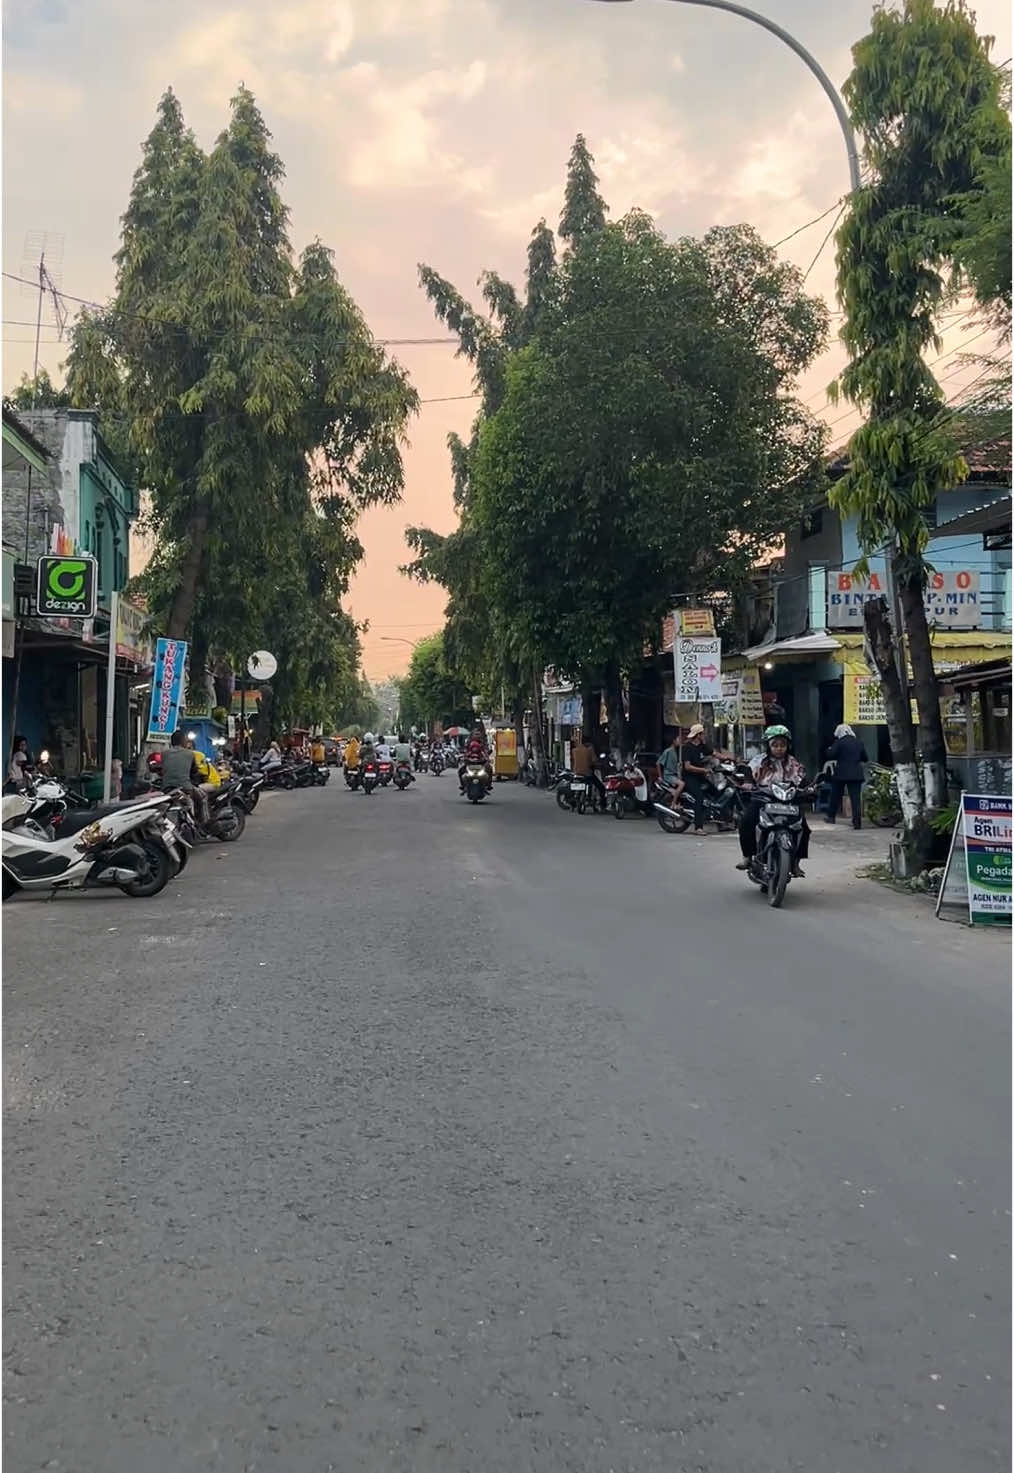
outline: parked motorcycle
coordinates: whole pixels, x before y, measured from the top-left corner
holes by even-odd
[[[653,817],[655,812],[647,778],[641,768],[633,763],[625,763],[620,773],[611,775],[606,779],[607,807],[618,821],[630,815]]]
[[[262,769],[265,788],[279,788],[287,790],[295,789],[296,781],[291,765],[282,764]]]
[[[162,890],[182,863],[177,831],[167,816],[168,798],[158,793],[134,803],[102,805],[98,808],[69,811],[63,816],[57,838],[50,835],[27,815],[24,821],[2,832],[2,895],[5,900],[19,889],[34,891],[114,885],[133,898],[151,898]]]
[[[486,767],[481,763],[469,763],[464,767],[462,786],[463,795],[473,804],[477,804],[486,797],[489,790],[489,781]]]
[[[746,872],[749,880],[759,886],[767,895],[769,905],[775,908],[781,907],[792,873],[798,862],[798,850],[803,827],[802,801],[813,796],[812,790],[800,789],[789,784],[777,784],[754,788],[751,796],[762,800],[757,826],[757,850]]]
[[[727,832],[737,827],[743,804],[737,783],[732,780],[734,776],[738,778],[736,764],[721,762],[712,765],[704,782],[703,800],[704,822],[715,824],[719,830]],[[660,825],[670,833],[684,833],[695,820],[695,800],[690,791],[685,789],[676,804],[664,810],[656,809]]]
[[[582,814],[589,810],[594,811],[596,796],[590,780],[569,770],[560,773],[556,786],[556,801],[559,808]]]
[[[313,781],[315,785],[321,786],[325,786],[328,782],[330,778],[330,767],[325,763],[315,763],[313,766]]]
[[[260,790],[265,784],[264,776],[257,773],[247,772],[239,775],[234,791],[234,801],[237,806],[242,808],[248,815],[252,813],[259,800]]]

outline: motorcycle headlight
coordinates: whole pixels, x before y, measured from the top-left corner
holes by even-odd
[[[784,803],[792,801],[795,795],[795,789],[792,785],[786,784],[772,784],[772,791],[773,795],[777,801]]]

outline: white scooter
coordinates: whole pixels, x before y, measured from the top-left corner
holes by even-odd
[[[114,885],[133,898],[149,898],[159,893],[183,864],[177,830],[165,815],[170,799],[158,793],[136,802],[73,810],[61,815],[58,838],[34,821],[30,811],[9,815],[5,799],[2,836],[2,893],[4,901],[20,889],[34,891]]]

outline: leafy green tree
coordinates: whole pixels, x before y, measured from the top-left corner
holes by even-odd
[[[251,647],[287,647],[292,669],[279,676],[277,709],[292,720],[340,704],[353,676],[357,644],[339,603],[361,550],[354,531],[355,517],[367,505],[398,500],[402,485],[401,438],[417,400],[403,373],[374,341],[358,308],[336,277],[330,252],[317,241],[293,261],[279,186],[283,170],[250,92],[239,89],[227,127],[207,156],[198,146],[171,91],[162,99],[124,215],[115,299],[106,311],[84,318],[75,332],[68,373],[73,402],[97,405],[105,423],[121,429],[140,484],[148,488],[156,551],[142,581],[158,628],[192,641],[191,670],[203,670],[212,651],[243,659]]]
[[[625,746],[620,675],[640,659],[677,591],[692,594],[740,585],[759,556],[798,510],[806,475],[816,472],[822,430],[790,396],[796,376],[820,347],[827,327],[824,308],[803,294],[798,272],[780,262],[748,227],[714,229],[701,241],[668,242],[644,215],[634,213],[615,225],[601,226],[564,257],[557,300],[530,346],[510,358],[503,404],[483,425],[471,474],[476,516],[487,529],[481,580],[495,606],[513,609],[518,642],[576,678],[603,677],[613,744]]]
[[[927,526],[925,512],[940,493],[963,481],[967,468],[957,449],[941,391],[923,355],[937,345],[936,316],[957,265],[987,300],[1004,286],[983,264],[996,242],[984,249],[978,201],[999,167],[1010,171],[1010,125],[1002,104],[1003,84],[962,0],[938,8],[929,0],[906,0],[901,10],[875,10],[870,34],[853,48],[854,68],[844,88],[854,123],[861,136],[869,175],[838,232],[838,284],[845,315],[842,335],[852,358],[840,380],[840,392],[869,415],[849,444],[849,469],[831,495],[838,508],[857,517],[861,547],[869,555],[887,545],[902,608],[917,701],[924,779],[917,770],[906,680],[901,679],[883,607],[872,603],[867,618],[872,652],[883,679],[891,740],[909,839],[917,851],[927,842],[924,808],[940,808],[946,803],[946,754],[925,604]]]
[[[15,412],[36,409],[71,407],[71,399],[68,390],[53,385],[47,370],[42,368],[34,378],[23,373],[17,388],[5,398],[5,404]]]
[[[446,656],[444,635],[442,631],[418,642],[413,652],[408,675],[398,682],[400,701],[400,722],[403,731],[413,725],[430,729],[437,720],[445,726],[471,723],[472,709],[469,691],[449,665]]]

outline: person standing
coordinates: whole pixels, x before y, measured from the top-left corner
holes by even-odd
[[[20,791],[26,784],[28,770],[33,766],[27,738],[19,733],[14,739],[11,757],[9,762],[7,778]]]
[[[713,749],[704,742],[704,725],[697,723],[690,727],[687,739],[682,748],[682,772],[685,785],[694,802],[694,833],[700,835],[704,834],[704,784],[709,772],[709,762]]]
[[[847,789],[852,813],[852,827],[857,830],[861,829],[861,790],[865,779],[864,766],[869,760],[865,748],[848,724],[840,724],[835,730],[833,743],[828,750],[828,759],[835,764],[831,775],[832,793],[829,807],[825,822],[834,825],[841,805],[843,792]]]

